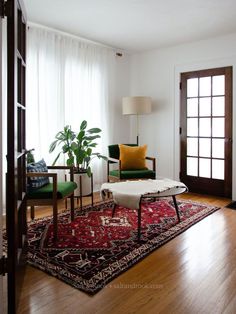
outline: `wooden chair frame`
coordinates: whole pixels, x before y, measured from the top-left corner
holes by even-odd
[[[31,199],[27,198],[27,206],[31,206],[31,218],[34,219],[34,206],[40,206],[51,205],[53,208],[53,227],[54,239],[57,240],[58,234],[58,208],[57,187],[57,173],[43,172],[28,172],[30,173],[26,173],[27,177],[50,177],[52,178],[53,188],[53,195],[51,199]],[[69,166],[49,166],[46,168],[56,170],[64,170],[69,169],[70,171],[70,181],[74,182],[74,168]],[[71,221],[75,220],[74,219],[74,192],[65,196],[63,199],[70,198],[71,204]]]

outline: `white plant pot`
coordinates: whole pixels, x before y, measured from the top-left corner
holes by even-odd
[[[82,188],[82,196],[90,195],[92,192],[92,186],[91,188],[92,181],[92,177],[90,177],[86,174],[88,173],[75,173],[74,176],[74,182],[77,183],[77,187],[74,192],[74,196],[79,197],[81,194],[80,188],[81,190]]]

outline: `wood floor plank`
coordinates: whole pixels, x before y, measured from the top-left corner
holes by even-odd
[[[236,211],[224,207],[231,201],[226,199],[187,193],[178,197],[178,199],[188,199],[198,202],[207,203],[213,206],[223,207],[220,210],[207,217],[152,253],[130,269],[115,279],[94,296],[90,296],[35,268],[28,265],[19,306],[18,314],[43,314],[48,313],[52,314],[65,313],[91,314],[146,313],[161,313],[166,314],[171,313],[188,314],[203,313],[219,313],[236,314]],[[46,207],[36,210],[36,218],[51,215],[51,209]],[[96,195],[97,201],[100,196]]]

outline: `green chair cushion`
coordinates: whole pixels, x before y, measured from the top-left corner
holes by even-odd
[[[48,184],[42,187],[31,191],[27,194],[27,198],[30,199],[52,199],[53,195],[53,184],[51,183]],[[58,183],[57,184],[57,197],[58,199],[62,199],[73,192],[77,187],[77,184],[74,182],[60,182]]]
[[[140,169],[138,170],[122,170],[121,173],[121,178],[119,179],[142,179],[144,178],[155,179],[156,175],[154,171],[153,170],[145,169],[140,170]],[[119,173],[118,170],[113,170],[109,172],[109,175],[117,177],[119,177]]]

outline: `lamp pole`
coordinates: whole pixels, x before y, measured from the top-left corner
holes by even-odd
[[[137,147],[139,144],[139,114],[136,114],[137,124]]]

